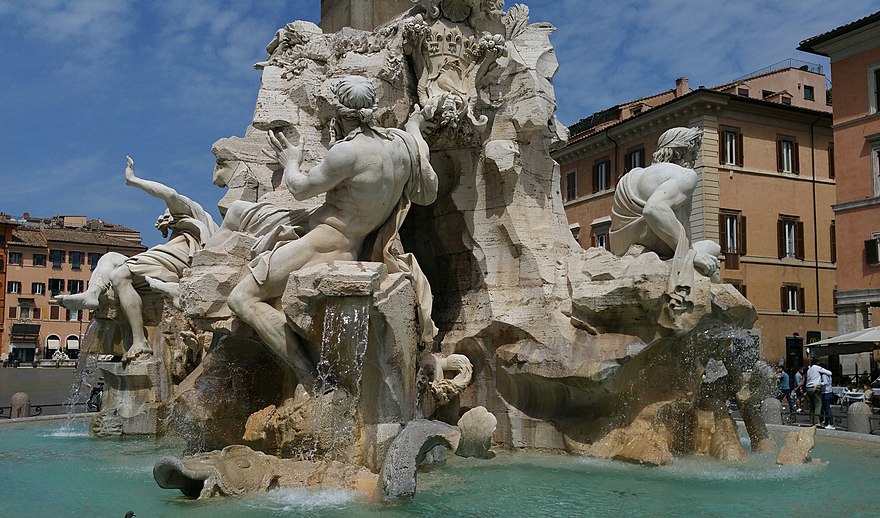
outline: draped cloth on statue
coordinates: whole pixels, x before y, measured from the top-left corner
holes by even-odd
[[[169,227],[172,232],[170,239],[165,243],[153,247],[128,259],[124,263],[134,276],[134,285],[136,289],[145,289],[147,285],[145,278],[149,276],[162,281],[176,283],[183,274],[183,270],[190,265],[195,252],[202,249],[206,241],[217,231],[218,227],[210,215],[197,203],[180,194],[178,199],[187,205],[188,211],[184,213],[171,213],[173,220]]]
[[[258,284],[262,285],[268,279],[271,257],[275,250],[285,244],[300,238],[308,231],[307,221],[318,208],[304,209],[287,209],[278,207],[266,202],[260,202],[246,209],[241,217],[239,230],[258,239],[251,249],[252,259],[248,266]]]
[[[628,174],[622,177],[617,186],[612,208],[612,226],[609,233],[612,251],[617,256],[623,256],[632,244],[643,244],[650,251],[659,252],[646,245],[659,239],[650,239],[653,232],[643,214],[647,201],[639,196],[637,186],[640,175]],[[667,308],[673,314],[689,311],[693,305],[691,294],[694,281],[694,273],[693,260],[696,253],[691,249],[686,229],[677,221],[677,243],[672,255],[670,276],[666,295],[668,299]],[[663,253],[657,253],[663,258]]]

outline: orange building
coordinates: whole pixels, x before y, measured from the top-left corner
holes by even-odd
[[[96,222],[89,222],[82,216],[63,216],[48,219],[26,218],[11,221],[12,230],[4,248],[6,259],[2,312],[6,323],[0,336],[0,358],[9,358],[27,362],[37,359],[49,359],[57,351],[63,351],[73,358],[77,357],[81,338],[91,317],[89,313],[66,309],[50,302],[54,295],[62,293],[77,293],[83,291],[98,260],[103,254],[112,251],[130,256],[145,250],[138,232],[113,225],[112,229],[131,238],[125,239],[92,228],[101,226]]]
[[[790,367],[803,362],[803,336],[830,336],[836,329],[833,297],[836,281],[833,214],[830,207],[835,198],[835,178],[829,157],[833,154],[830,107],[826,99],[826,81],[819,65],[788,60],[716,88],[691,90],[686,79],[677,79],[675,88],[653,96],[625,103],[598,113],[572,126],[570,142],[553,153],[560,165],[562,197],[573,234],[583,247],[610,246],[609,235],[611,207],[617,179],[634,167],[649,166],[660,134],[675,126],[700,127],[703,132],[703,143],[695,169],[701,178],[694,194],[691,223],[692,239],[716,239],[723,248],[722,280],[736,286],[756,307],[759,317],[753,333],[760,342],[762,355],[772,362],[785,358]]]
[[[16,225],[7,215],[0,213],[0,287],[6,287],[6,274],[7,254],[6,245],[12,238],[12,232]],[[1,310],[5,307],[5,302],[6,296],[5,289],[0,288],[0,337],[5,333],[5,312]]]
[[[880,301],[880,11],[864,18],[803,41],[798,49],[830,58],[834,97],[833,121],[834,129],[835,169],[837,173],[837,197],[833,208],[836,220],[839,270],[836,302],[840,334],[880,325],[876,318]],[[858,363],[860,372],[868,370],[869,356],[854,355],[840,358],[845,374],[847,361]]]

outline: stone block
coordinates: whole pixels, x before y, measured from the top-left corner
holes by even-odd
[[[870,418],[873,414],[871,407],[863,402],[855,402],[849,405],[847,415],[848,431],[857,433],[870,434],[871,432]]]

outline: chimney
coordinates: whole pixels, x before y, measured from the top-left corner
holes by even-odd
[[[688,78],[684,77],[676,78],[675,85],[675,97],[677,98],[682,96],[690,92],[689,83]]]

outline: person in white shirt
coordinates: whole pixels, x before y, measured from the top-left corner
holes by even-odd
[[[825,429],[834,429],[833,422],[833,414],[831,405],[831,401],[833,396],[831,375],[823,373],[821,375],[821,381],[823,390],[822,395],[822,410],[820,418],[824,415],[825,421]],[[820,420],[820,426],[822,421]]]
[[[816,425],[816,418],[822,398],[823,389],[822,376],[824,374],[828,376],[829,382],[828,381],[830,391],[830,381],[831,371],[827,370],[820,366],[817,358],[812,358],[810,367],[807,371],[805,386],[810,406],[810,421],[811,425]]]

